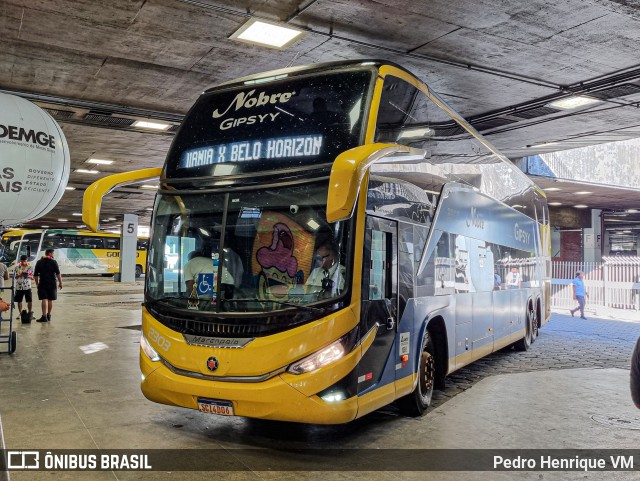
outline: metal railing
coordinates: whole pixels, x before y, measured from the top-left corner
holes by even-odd
[[[640,310],[640,257],[611,256],[613,257],[603,257],[603,262],[552,262],[552,296],[551,303],[552,307],[566,308],[575,307],[576,303],[573,299],[573,292],[571,284],[577,271],[583,271],[585,275],[584,280],[586,289],[589,295],[588,303],[592,305],[622,309]]]

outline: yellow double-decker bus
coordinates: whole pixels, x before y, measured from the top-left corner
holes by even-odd
[[[45,249],[52,248],[56,250],[56,258],[62,275],[79,275],[88,274],[97,275],[119,273],[120,238],[117,234],[84,230],[49,229],[33,230],[12,229],[3,232],[0,238],[0,259],[6,264],[11,273],[22,255],[27,255],[30,261],[34,261],[44,255]],[[138,278],[145,273],[148,242],[147,238],[140,237],[137,241],[135,274]]]
[[[393,402],[407,415],[421,415],[430,404],[434,388],[442,388],[446,375],[494,351],[512,345],[521,350],[528,349],[549,316],[549,225],[545,195],[426,85],[403,68],[381,61],[356,61],[291,68],[237,79],[206,91],[187,114],[171,146],[163,169],[145,174],[161,176],[154,208],[143,312],[140,362],[143,394],[150,400],[216,414],[313,423],[345,423]],[[95,226],[98,216],[86,209],[85,222]],[[105,193],[112,187],[105,179],[97,192]]]

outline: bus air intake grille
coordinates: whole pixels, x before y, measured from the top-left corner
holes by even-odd
[[[217,318],[209,320],[203,320],[187,319],[153,312],[154,317],[167,327],[179,333],[200,336],[239,337],[259,337],[278,333],[311,321],[316,318],[310,313],[281,314],[272,316],[249,317],[232,319],[226,318]]]

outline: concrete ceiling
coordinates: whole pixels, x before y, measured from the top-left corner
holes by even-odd
[[[625,0],[531,0],[524,2],[513,0],[356,0],[241,0],[237,1],[181,0],[113,0],[105,3],[92,0],[0,0],[0,91],[22,95],[49,109],[62,126],[69,143],[73,169],[83,167],[90,156],[115,160],[113,165],[98,169],[107,173],[161,165],[172,138],[171,132],[161,134],[138,131],[129,125],[134,118],[162,119],[176,125],[204,88],[241,76],[287,66],[356,58],[385,58],[412,70],[511,159],[546,151],[540,144],[555,142],[547,151],[640,137],[640,64],[637,53],[640,42],[640,2]],[[287,22],[309,32],[303,39],[283,51],[242,44],[229,38],[250,16]],[[136,212],[147,225],[153,193],[132,187],[114,192],[103,204],[103,218],[117,217],[124,212]],[[78,188],[65,194],[58,207],[33,225],[76,225],[55,221],[80,210],[83,189],[97,178],[72,172],[69,185]],[[564,111],[547,107],[550,101],[574,93],[587,94],[603,101],[588,108]],[[591,196],[589,205],[619,209],[620,195],[603,192],[602,198]],[[640,207],[640,195],[628,190],[628,206]]]

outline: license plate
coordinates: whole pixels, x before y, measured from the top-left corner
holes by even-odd
[[[226,416],[233,416],[234,414],[233,406],[232,402],[228,401],[212,400],[208,399],[204,399],[198,398],[198,407],[201,412],[209,413],[214,414]]]

